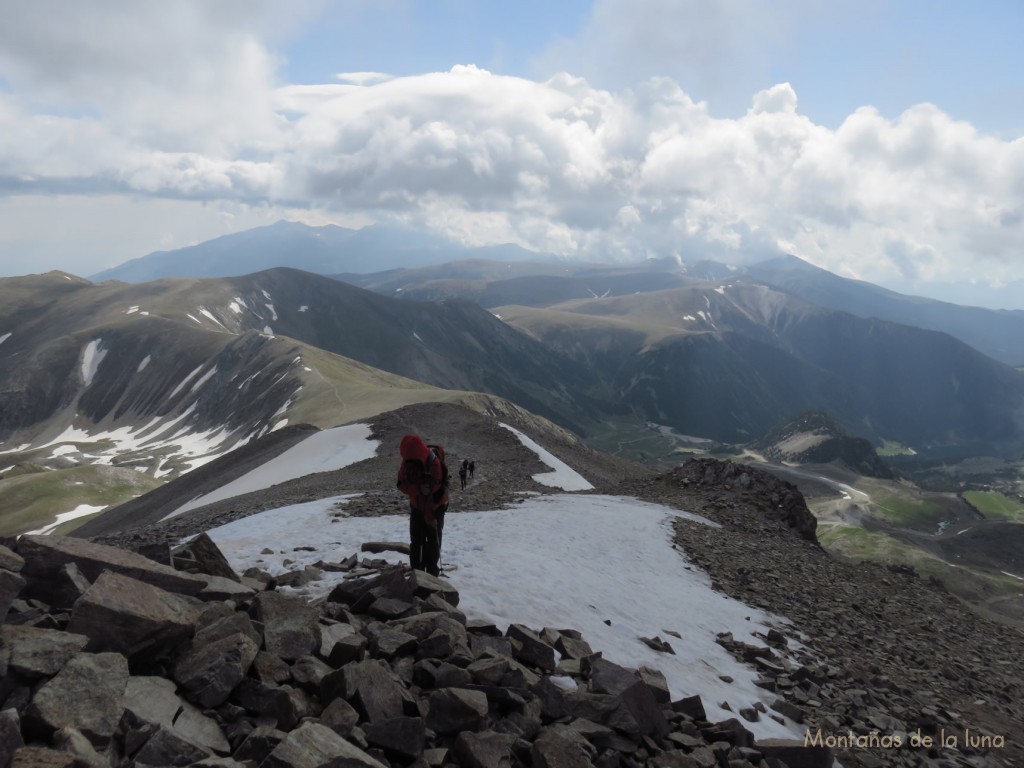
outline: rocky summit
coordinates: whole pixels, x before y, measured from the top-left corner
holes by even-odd
[[[831,558],[815,541],[814,520],[796,487],[747,465],[701,458],[659,475],[605,470],[597,492],[629,496],[701,514],[719,527],[675,521],[675,542],[721,593],[790,620],[753,641],[722,633],[717,643],[758,672],[760,686],[774,695],[772,704],[744,707],[725,721],[709,722],[700,697],[674,700],[657,668],[626,669],[611,662],[571,627],[495,626],[471,620],[460,610],[457,582],[433,578],[372,557],[395,543],[366,541],[361,552],[274,577],[258,569],[236,574],[203,530],[316,490],[283,485],[250,501],[239,500],[106,537],[121,546],[49,536],[24,536],[0,550],[0,766],[388,766],[392,768],[728,768],[798,766],[915,766],[983,768],[1024,765],[1020,629],[979,618],[939,586],[908,569],[872,567]],[[481,483],[473,508],[496,509],[534,468],[499,428],[486,436],[494,466],[510,474]],[[392,476],[392,460],[381,456],[349,471],[345,487],[379,487]],[[301,599],[292,589],[327,572],[343,576],[332,592],[316,600]],[[750,730],[770,718],[804,736],[788,742],[758,741]],[[395,505],[385,494],[366,494],[358,514],[385,514]],[[600,466],[581,449],[561,455],[597,480]],[[639,638],[655,650],[671,654],[673,636]],[[472,425],[459,423],[460,440],[476,440]],[[185,546],[170,547],[186,535],[196,536]],[[382,433],[394,438],[404,421]],[[322,479],[337,490],[339,478]]]
[[[203,570],[223,570],[223,559],[208,540],[181,559],[194,574],[103,544],[53,537],[25,537],[0,551],[4,588],[0,602],[6,620],[0,628],[0,766],[258,766],[267,768],[384,767],[545,768],[677,768],[830,766],[834,752],[829,746],[755,739],[740,717],[709,723],[699,696],[672,701],[665,678],[655,668],[628,669],[607,660],[573,629],[511,625],[506,629],[470,620],[458,609],[459,594],[450,581],[357,555],[327,566],[347,575],[325,598],[311,602],[290,594],[267,575],[203,575]],[[782,721],[792,714],[782,705],[768,715]]]

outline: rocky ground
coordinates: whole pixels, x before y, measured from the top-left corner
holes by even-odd
[[[598,492],[626,494],[701,514],[724,524],[721,530],[679,521],[675,535],[689,558],[709,573],[718,589],[735,598],[790,618],[793,630],[775,649],[775,660],[763,659],[726,636],[720,642],[764,672],[764,684],[778,691],[793,707],[789,714],[804,721],[810,738],[849,740],[855,748],[839,750],[844,765],[1024,765],[1024,681],[1020,667],[1024,642],[1022,632],[978,617],[938,585],[921,580],[912,571],[890,570],[837,561],[806,537],[807,522],[787,508],[793,500],[774,477],[753,471],[725,477],[697,463],[660,476],[643,467],[597,454],[576,441],[537,431],[535,424],[516,424],[594,483]],[[371,515],[404,512],[404,499],[393,489],[398,440],[409,431],[445,445],[453,471],[463,457],[476,459],[477,475],[464,492],[455,477],[451,507],[467,511],[502,507],[523,491],[552,492],[530,477],[549,470],[512,434],[484,416],[454,405],[411,406],[374,421],[373,436],[396,449],[338,472],[318,474],[195,511],[170,521],[99,537],[103,541],[133,548],[156,542],[170,542],[263,509],[343,493],[363,493],[346,507],[349,513]],[[744,713],[748,719],[766,714]]]
[[[705,480],[698,461],[656,479],[620,483],[617,492],[700,513],[724,525],[720,530],[680,520],[676,526],[677,541],[691,559],[710,574],[717,589],[737,599],[791,619],[793,626],[792,651],[779,651],[801,674],[770,672],[771,685],[786,696],[811,735],[901,736],[903,750],[877,743],[865,749],[839,750],[845,765],[945,765],[974,764],[1024,765],[1024,683],[1019,660],[1024,657],[1024,635],[1018,630],[980,618],[938,584],[922,580],[910,569],[887,569],[835,560],[813,543],[770,521],[778,511],[774,479],[753,469],[744,473],[759,479],[743,484],[718,472]],[[907,742],[917,733],[932,740],[932,748],[905,749]]]

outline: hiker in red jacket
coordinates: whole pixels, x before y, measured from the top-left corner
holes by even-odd
[[[413,569],[423,570],[435,576],[440,575],[440,551],[444,518],[449,499],[447,491],[448,479],[443,450],[440,446],[428,446],[418,435],[408,434],[401,439],[400,452],[403,461],[397,474],[397,488],[408,497],[410,505],[410,564]]]

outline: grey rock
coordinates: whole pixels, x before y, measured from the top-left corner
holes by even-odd
[[[259,764],[287,737],[287,733],[267,725],[258,725],[251,731],[234,752],[234,757],[238,760],[245,761],[249,760]]]
[[[202,612],[196,622],[196,628],[193,640],[193,645],[198,646],[238,633],[246,634],[257,646],[262,646],[262,636],[248,616],[244,613],[234,610],[222,603],[212,603],[210,608]]]
[[[238,760],[250,760],[258,764],[263,762],[266,758],[289,734],[285,732],[268,725],[257,725],[242,742],[234,753],[234,757]]]
[[[480,733],[468,732],[461,732],[454,743],[453,750],[459,765],[468,768],[508,768],[512,765],[511,754],[511,749],[516,740],[516,736],[490,731],[485,731]]]
[[[406,632],[393,628],[385,623],[377,627],[371,628],[368,632],[369,649],[372,655],[379,658],[390,659],[402,655],[408,655],[414,653],[418,645],[418,641],[416,637]]]
[[[209,751],[195,744],[191,743],[169,726],[159,725],[134,755],[133,764],[136,768],[147,766],[157,767],[174,766],[187,766],[211,756]]]
[[[0,622],[5,621],[7,617],[13,602],[23,590],[26,585],[26,579],[17,573],[4,569],[0,569]]]
[[[544,729],[533,743],[531,751],[532,763],[535,768],[588,768],[593,765],[594,749],[580,733],[566,727],[553,726]]]
[[[105,768],[110,765],[110,760],[99,753],[85,735],[77,729],[69,727],[64,727],[55,732],[52,741],[52,746],[56,749],[74,756],[91,766],[101,766]]]
[[[319,649],[321,637],[317,610],[300,598],[292,597],[275,592],[261,592],[253,598],[253,617],[263,624],[265,649],[270,653],[288,661],[292,661]]]
[[[271,718],[279,728],[286,730],[294,727],[301,717],[296,700],[291,697],[289,689],[283,687],[270,685],[251,678],[245,678],[235,689],[232,694],[232,699],[249,711],[259,716]]]
[[[357,725],[359,718],[359,714],[356,709],[344,699],[339,697],[330,702],[324,709],[320,717],[320,721],[340,735],[347,737]]]
[[[95,768],[95,766],[70,753],[48,747],[34,746],[21,746],[15,751],[10,764],[10,768]]]
[[[68,629],[90,637],[88,649],[99,651],[116,651],[131,655],[145,651],[151,652],[159,648],[170,648],[191,636],[198,611],[190,600],[147,583],[115,572],[107,571],[102,573],[75,606]]]
[[[88,580],[95,582],[104,570],[116,572],[175,593],[196,596],[206,585],[206,578],[181,572],[150,560],[134,552],[76,538],[50,535],[25,535],[18,539],[17,553],[25,559],[24,575],[39,584],[52,583],[53,578],[66,563],[74,562]]]
[[[221,551],[205,531],[188,542],[171,550],[171,563],[178,570],[215,576],[238,582],[239,578]]]
[[[197,595],[200,599],[206,601],[229,600],[247,600],[257,592],[254,586],[230,579],[218,576],[210,575],[207,579],[207,586]]]
[[[24,558],[4,545],[0,544],[0,569],[18,573],[23,569],[25,563]]]
[[[86,647],[88,639],[85,635],[27,626],[5,625],[0,628],[0,645],[9,651],[8,666],[13,671],[28,678],[51,677],[57,674],[70,659]]]
[[[363,719],[370,722],[376,722],[396,718],[403,715],[404,702],[403,690],[391,671],[383,662],[373,659],[350,664],[324,678],[321,687],[321,701],[327,703],[340,696],[353,705]]]
[[[428,709],[426,717],[427,727],[440,734],[452,734],[477,728],[488,714],[488,701],[484,692],[455,688],[445,688],[430,693],[428,697]]]
[[[272,685],[277,685],[291,681],[291,670],[289,665],[283,660],[264,651],[260,651],[255,658],[253,666],[257,679]]]
[[[317,723],[307,722],[289,734],[267,757],[260,765],[260,768],[344,768],[388,768],[386,766],[343,738],[327,727]]]
[[[290,675],[295,684],[310,693],[318,693],[324,677],[335,670],[315,656],[309,655],[297,660],[290,668]]]
[[[180,683],[188,699],[204,708],[216,707],[226,701],[234,688],[245,678],[259,650],[258,644],[248,635],[240,632],[216,640],[195,645],[177,661],[173,670],[173,679]]]
[[[437,577],[420,570],[413,570],[409,579],[409,583],[415,595],[423,599],[436,595],[452,606],[459,606],[459,595],[457,590],[450,580]]]
[[[93,744],[102,748],[108,743],[122,716],[125,691],[129,677],[128,664],[124,656],[116,653],[80,653],[69,660],[62,670],[35,693],[25,716],[33,728],[51,734],[64,726],[76,728],[86,735]]]
[[[21,729],[21,721],[17,710],[13,708],[0,710],[0,766],[7,766],[16,750],[24,745]]]
[[[406,763],[419,759],[423,752],[426,741],[426,725],[421,717],[401,717],[368,724],[363,728],[368,745],[383,749],[389,758]]]
[[[524,663],[546,671],[552,671],[556,668],[555,649],[542,640],[536,632],[520,624],[512,623],[505,634],[513,641],[513,656]]]
[[[80,570],[75,562],[70,562],[65,564],[60,568],[53,581],[50,599],[52,609],[60,611],[71,610],[79,598],[83,596],[92,584]]]

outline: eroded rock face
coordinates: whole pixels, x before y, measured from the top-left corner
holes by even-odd
[[[760,501],[758,507],[768,519],[781,520],[806,540],[817,543],[816,533],[817,521],[808,508],[803,496],[796,486],[760,469],[738,463],[707,458],[689,460],[666,476],[669,481],[726,489]]]

